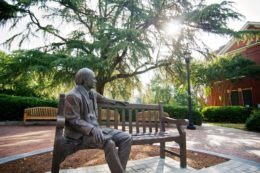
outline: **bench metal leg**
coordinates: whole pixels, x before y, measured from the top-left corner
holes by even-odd
[[[160,158],[164,159],[165,157],[165,142],[160,142]]]
[[[179,143],[180,149],[180,164],[181,168],[186,168],[187,164],[186,151],[186,137],[185,135],[183,136],[182,137],[180,144]]]
[[[61,151],[56,148],[55,147],[53,151],[53,155],[52,166],[51,173],[59,173],[60,165],[61,161],[62,163],[63,158],[61,154]]]

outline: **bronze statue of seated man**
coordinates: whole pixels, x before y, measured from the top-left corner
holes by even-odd
[[[65,114],[65,127],[64,136],[67,142],[70,142],[83,147],[90,148],[97,148],[104,149],[106,161],[107,161],[109,168],[112,173],[120,173],[125,172],[126,167],[130,152],[131,151],[132,139],[131,135],[129,133],[114,129],[108,128],[101,128],[97,120],[98,114],[98,110],[97,103],[108,103],[115,104],[118,102],[124,104],[126,103],[106,98],[94,90],[96,83],[95,75],[93,71],[87,68],[81,68],[77,73],[75,77],[76,86],[70,91],[66,94],[65,103],[64,116]]]

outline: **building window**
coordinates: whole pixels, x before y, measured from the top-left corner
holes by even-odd
[[[239,95],[238,91],[231,91],[231,95],[230,93],[231,99],[231,105],[235,106],[239,105]]]
[[[251,89],[245,89],[247,90],[242,90],[243,98],[244,106],[249,105],[249,106],[253,106],[252,99],[252,93]]]

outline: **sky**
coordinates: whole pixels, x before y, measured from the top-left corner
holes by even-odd
[[[260,0],[233,0],[234,4],[233,3],[234,9],[236,9],[240,14],[244,15],[244,18],[240,21],[230,21],[228,25],[232,28],[232,29],[237,30],[241,29],[247,21],[249,21],[260,22],[260,14],[259,10],[260,4]],[[212,50],[216,50],[221,46],[227,43],[230,39],[229,37],[225,36],[219,36],[217,35],[204,33],[203,36],[204,37],[203,39]],[[206,0],[206,2],[210,4],[211,3],[222,2],[218,0]]]

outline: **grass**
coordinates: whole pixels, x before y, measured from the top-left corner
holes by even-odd
[[[212,124],[212,125],[224,127],[238,129],[242,130],[246,130],[245,124],[241,123],[222,123],[216,122],[212,123],[213,122],[207,124]]]

